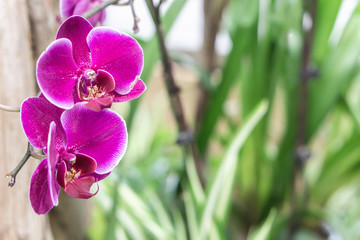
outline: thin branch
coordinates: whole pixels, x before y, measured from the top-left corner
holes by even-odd
[[[200,180],[203,186],[205,185],[205,182],[203,174],[203,164],[198,155],[197,150],[195,146],[193,136],[193,132],[189,128],[185,120],[185,117],[181,99],[180,98],[180,90],[176,83],[173,75],[172,64],[171,60],[169,56],[168,51],[165,44],[165,40],[162,26],[159,13],[159,5],[155,6],[152,0],[146,0],[149,10],[155,26],[159,44],[162,61],[164,78],[166,85],[167,90],[172,111],[177,123],[178,128],[179,132],[179,137],[177,143],[185,146],[189,146],[199,175]]]
[[[129,4],[130,4],[133,17],[134,21],[133,26],[134,35],[135,34],[139,32],[139,28],[138,23],[140,20],[137,16],[135,12],[134,4],[134,0],[129,0]]]
[[[20,107],[13,107],[0,104],[0,110],[11,112],[20,112]]]
[[[9,180],[8,186],[13,187],[15,184],[16,180],[16,176],[21,169],[25,164],[29,158],[30,158],[31,154],[32,147],[30,143],[28,143],[27,150],[23,158],[22,159],[12,172],[11,172],[7,174],[6,173],[6,177],[11,177],[10,182]]]
[[[31,157],[32,157],[39,160],[42,160],[46,158],[46,155],[38,153],[38,152],[32,150],[31,153],[30,151]]]
[[[303,174],[304,165],[311,156],[311,153],[307,146],[307,141],[306,137],[307,129],[306,120],[307,122],[308,102],[308,83],[310,79],[317,76],[317,71],[311,68],[311,53],[313,44],[317,5],[317,0],[304,0],[304,5],[308,6],[309,13],[312,21],[312,25],[310,29],[304,29],[303,50],[300,77],[301,82],[300,85],[300,89],[298,113],[298,123],[297,128],[295,156],[293,168],[293,175],[291,193],[291,214],[290,218],[288,239],[292,239],[300,224],[302,214],[308,199],[308,193],[306,183]]]
[[[110,0],[105,2],[104,2],[97,6],[91,9],[83,14],[82,15],[83,17],[87,19],[93,16],[101,11],[107,7],[111,5],[116,4],[120,1],[118,0]]]
[[[139,28],[138,23],[140,20],[137,16],[135,12],[134,4],[134,0],[129,0],[126,2],[119,2],[122,0],[111,0],[104,2],[97,6],[82,14],[83,17],[87,19],[88,19],[101,11],[107,7],[111,5],[122,6],[128,6],[130,5],[134,21],[133,29],[134,33],[135,34],[139,32]]]

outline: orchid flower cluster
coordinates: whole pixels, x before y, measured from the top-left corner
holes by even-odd
[[[54,206],[58,206],[58,196],[61,187],[70,197],[86,199],[95,195],[99,189],[97,182],[107,177],[122,158],[127,148],[128,135],[125,122],[119,115],[110,109],[113,102],[123,102],[137,98],[145,91],[146,87],[143,81],[139,79],[143,66],[143,52],[136,40],[129,36],[107,27],[99,27],[93,28],[90,22],[79,16],[71,16],[59,28],[56,39],[42,54],[37,63],[36,70],[37,80],[41,93],[39,97],[32,97],[24,101],[21,107],[21,120],[24,131],[30,143],[35,147],[43,150],[46,156],[37,167],[31,178],[29,197],[32,207],[37,214],[45,214]],[[95,183],[98,190],[93,190],[96,186],[92,188]]]

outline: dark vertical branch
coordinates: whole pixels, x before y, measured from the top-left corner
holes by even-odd
[[[161,56],[163,68],[163,73],[164,77],[171,107],[172,111],[177,123],[179,134],[177,142],[182,145],[186,146],[187,145],[190,147],[192,155],[196,165],[200,180],[203,186],[205,183],[203,175],[203,166],[198,154],[194,143],[193,134],[186,122],[181,99],[180,98],[180,90],[176,83],[173,75],[172,64],[171,60],[169,56],[168,51],[165,44],[165,40],[159,12],[161,2],[156,7],[152,0],[146,0],[149,9],[156,29]]]
[[[292,214],[290,218],[288,239],[292,239],[300,224],[302,212],[305,207],[307,200],[307,189],[303,174],[304,165],[311,155],[311,153],[307,146],[307,138],[306,140],[307,127],[306,120],[307,122],[308,100],[308,84],[310,79],[317,76],[317,72],[311,66],[311,58],[314,36],[317,6],[317,0],[304,0],[304,14],[309,14],[312,23],[309,29],[304,29],[303,49],[300,73],[300,81],[301,79],[300,88],[298,114],[298,120],[296,140],[295,151],[295,156],[293,170],[291,194],[291,200]]]
[[[211,74],[215,70],[216,64],[216,54],[215,47],[216,37],[220,27],[221,20],[222,14],[225,8],[229,2],[229,0],[213,1],[215,0],[204,0],[204,5],[203,9],[204,17],[203,47],[202,52],[202,66],[207,72]],[[201,123],[201,119],[204,112],[208,103],[210,95],[208,90],[206,86],[200,85],[201,93],[198,104],[196,112],[196,124],[199,124]],[[196,125],[196,129],[199,127]]]

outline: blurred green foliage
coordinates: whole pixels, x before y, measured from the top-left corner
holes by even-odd
[[[89,231],[90,239],[248,239],[256,240],[271,239],[347,239],[360,239],[360,206],[360,70],[360,6],[357,1],[317,0],[317,11],[312,23],[315,27],[310,64],[319,73],[308,84],[306,131],[307,146],[311,152],[311,158],[306,162],[300,176],[305,186],[303,191],[295,192],[293,183],[301,78],[301,65],[304,41],[303,18],[306,7],[301,0],[231,0],[223,15],[222,29],[230,34],[232,48],[219,67],[218,74],[207,73],[195,59],[181,59],[181,55],[174,55],[184,66],[196,70],[199,78],[209,92],[209,100],[195,131],[196,144],[205,164],[206,188],[202,187],[191,155],[175,144],[177,136],[177,126],[169,125],[166,116],[167,99],[153,98],[154,104],[150,107],[142,103],[142,97],[131,103],[129,112],[121,114],[126,116],[129,129],[129,150],[120,165],[104,183],[97,199],[92,226]],[[160,55],[155,37],[143,43],[145,66],[142,78],[148,85]],[[168,33],[187,0],[175,0],[162,18]],[[294,217],[298,223],[294,235],[289,235]],[[225,106],[232,103],[238,111],[236,115]]]

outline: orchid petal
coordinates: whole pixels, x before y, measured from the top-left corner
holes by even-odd
[[[130,92],[124,95],[116,94],[118,93],[114,92],[110,93],[113,97],[113,102],[123,102],[132,100],[137,98],[146,90],[146,86],[142,80],[138,80],[133,88],[132,88]]]
[[[56,39],[65,38],[71,41],[72,45],[72,49],[73,57],[78,66],[83,70],[87,69],[91,65],[91,60],[90,51],[86,41],[86,37],[93,27],[86,19],[80,16],[72,16],[65,21],[60,27],[58,31]]]
[[[61,187],[65,188],[66,184],[65,179],[67,169],[66,164],[64,161],[61,161],[58,167],[57,172],[57,180]]]
[[[48,170],[47,159],[44,159],[37,167],[33,174],[31,178],[29,196],[32,207],[37,214],[44,214],[48,212],[54,205],[51,196],[49,188],[48,179]],[[57,185],[56,191],[59,192],[61,186]]]
[[[104,21],[106,17],[106,11],[104,10],[100,12],[99,13],[99,19],[100,25],[103,25]],[[91,21],[91,18],[90,19]]]
[[[89,109],[95,112],[100,112],[103,108],[99,105],[95,99],[93,99],[89,100],[87,103],[86,102],[84,106]]]
[[[112,104],[113,100],[113,97],[111,96],[106,96],[108,97],[104,97],[92,99],[84,105],[87,108],[96,112],[98,112],[105,108],[110,108]]]
[[[97,194],[99,187],[95,193],[90,193],[90,189],[92,185],[95,181],[94,177],[90,176],[86,176],[86,177],[74,179],[74,180],[68,183],[64,190],[70,196],[74,198],[88,199],[89,198]]]
[[[74,9],[76,5],[78,2],[78,0],[60,0],[60,13],[61,17],[66,17],[66,18],[71,16],[72,14],[73,16]]]
[[[99,1],[80,0],[75,7],[73,12],[72,15],[80,15],[102,3]],[[101,20],[102,16],[102,12],[104,12],[104,10],[101,11],[88,19],[89,22],[94,26]]]
[[[59,108],[52,104],[46,99],[40,96],[41,97],[35,97],[29,98],[22,103],[21,110],[21,118],[22,126],[27,137],[30,143],[35,147],[41,149],[45,148],[47,146],[48,138],[48,132],[51,122],[54,121],[59,126],[56,132],[58,141],[66,142],[66,138],[65,133],[61,125],[60,121],[60,117],[64,110],[64,109]]]
[[[77,74],[78,68],[72,56],[72,47],[71,42],[67,39],[59,39],[50,44],[50,46],[41,55],[37,63],[37,77],[39,88],[47,99],[56,106],[63,108],[71,108],[74,104],[73,95],[74,91],[74,87],[78,78]]]
[[[59,155],[57,150],[56,149],[55,140],[56,126],[55,122],[51,122],[49,132],[49,137],[47,151],[47,156],[48,162],[47,160],[48,168],[48,178],[49,190],[51,198],[53,205],[57,206],[58,204],[59,185],[57,181],[56,170],[56,166],[58,158]]]
[[[141,74],[143,66],[143,52],[139,44],[131,37],[125,34],[122,34],[115,30],[107,27],[97,27],[90,31],[87,40],[91,52],[92,62],[92,69],[102,69],[110,73],[113,77],[116,84],[115,91],[120,94],[126,94],[130,92],[132,84],[135,78]]]
[[[94,177],[95,181],[96,182],[100,181],[104,179],[110,175],[111,173],[112,172],[107,172],[109,173],[101,174],[93,173],[88,176],[90,176]]]
[[[81,176],[93,173],[96,169],[97,165],[96,161],[92,158],[86,155],[82,154],[76,154],[76,160],[72,167],[74,168],[76,172],[80,172],[80,176]]]
[[[103,91],[107,93],[113,91],[115,88],[115,83],[114,79],[111,74],[103,70],[99,69],[97,72],[97,76],[96,79],[98,82],[98,84],[99,88],[103,89]]]
[[[127,134],[126,125],[123,119],[115,112],[109,109],[105,109],[99,112],[95,112],[85,107],[83,103],[78,103],[71,109],[64,112],[61,117],[61,121],[67,136],[67,152],[80,153],[90,156],[95,159],[97,163],[96,173],[101,174],[108,173],[119,163],[125,152],[127,145]]]

